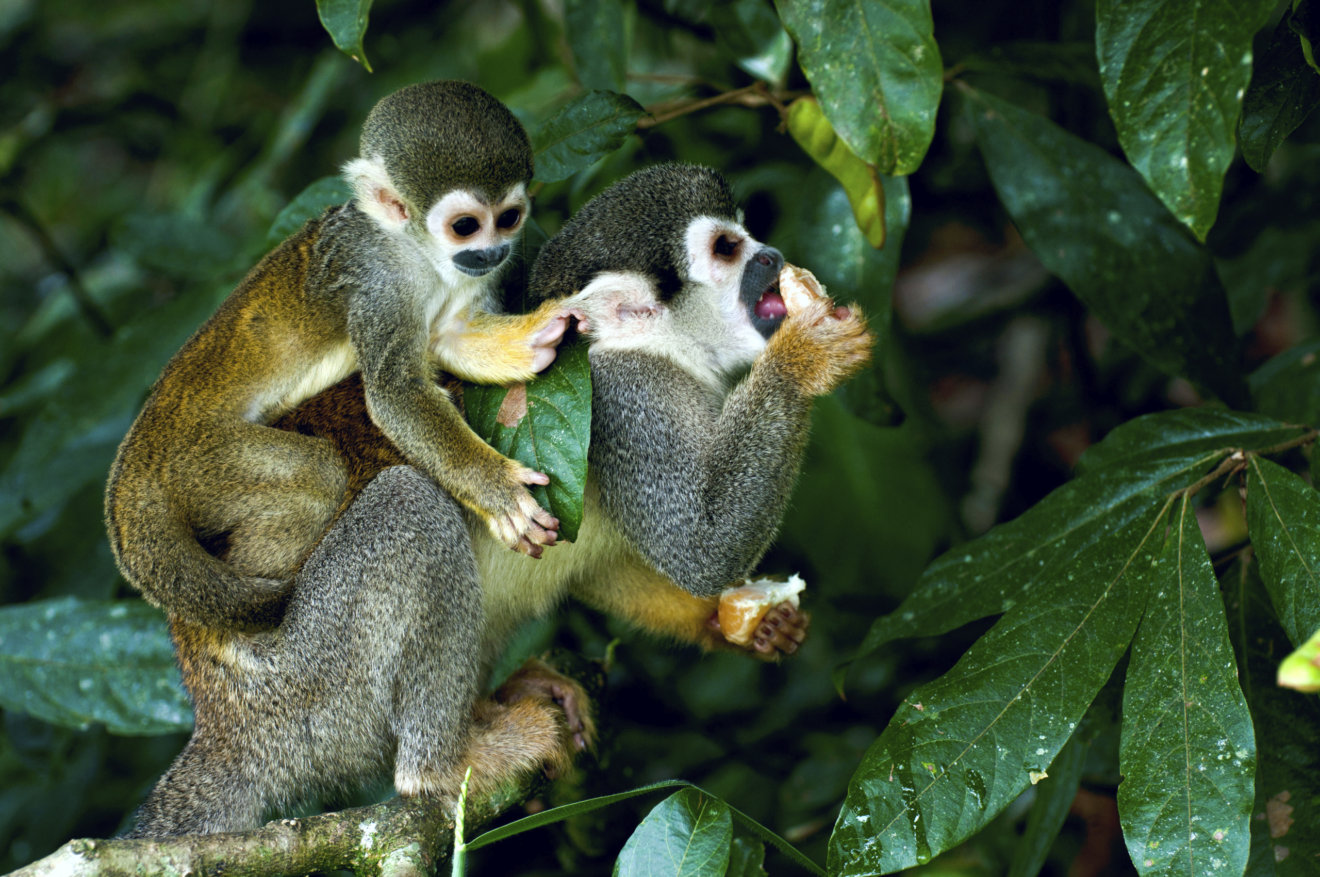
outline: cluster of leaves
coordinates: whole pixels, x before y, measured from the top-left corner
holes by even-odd
[[[1320,627],[1318,496],[1302,472],[1320,421],[1320,344],[1296,342],[1316,318],[1314,245],[1320,226],[1314,15],[1309,2],[1064,2],[1029,20],[1008,0],[942,12],[923,0],[853,3],[566,0],[560,16],[534,0],[413,10],[368,0],[320,0],[317,11],[141,0],[73,15],[19,2],[0,26],[19,73],[0,84],[0,192],[4,326],[18,326],[0,347],[0,534],[8,561],[0,611],[1,834],[16,865],[74,833],[107,834],[178,745],[106,737],[188,727],[161,619],[122,595],[99,524],[99,488],[118,440],[159,368],[261,252],[345,190],[326,174],[354,151],[357,124],[376,97],[411,80],[453,75],[482,83],[525,119],[537,153],[536,216],[547,234],[591,195],[640,165],[674,158],[716,165],[734,181],[753,232],[814,271],[837,298],[860,301],[881,334],[884,367],[820,404],[801,486],[769,568],[805,570],[813,589],[814,639],[796,660],[770,669],[733,657],[695,659],[634,641],[618,650],[606,713],[615,744],[577,800],[468,842],[496,862],[507,835],[558,822],[554,854],[567,871],[764,874],[766,853],[813,872],[880,874],[940,859],[945,872],[1033,874],[1076,853],[1081,830],[1066,819],[1081,788],[1113,800],[1131,863],[1141,873],[1311,874],[1320,854],[1320,713],[1312,699],[1274,686],[1277,662]],[[501,390],[464,394],[486,436],[559,476],[546,501],[565,522],[580,514],[588,399],[580,348],[528,391],[527,419],[501,424]],[[1016,407],[985,403],[970,420],[948,399],[964,386],[998,400],[1012,345],[1037,330],[1051,341]],[[600,655],[620,630],[577,609],[526,632],[517,651],[559,644]],[[1003,420],[1018,436],[994,481],[989,521],[954,509],[980,497]],[[890,326],[890,300],[902,250],[911,271],[958,270],[950,292],[909,283]],[[617,790],[679,774],[692,781],[641,819],[629,807],[659,787]],[[107,778],[105,798],[50,816],[35,804]],[[1080,430],[1089,447],[1069,481],[1065,439]],[[377,74],[327,49],[322,23],[337,46]],[[923,571],[937,545],[958,543]],[[147,35],[126,22],[159,21]]]

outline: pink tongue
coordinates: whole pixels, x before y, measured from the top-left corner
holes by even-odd
[[[774,319],[786,316],[786,307],[782,296],[777,291],[767,291],[757,302],[754,309],[757,316],[764,319]]]

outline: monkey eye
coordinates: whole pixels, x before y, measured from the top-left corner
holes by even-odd
[[[517,208],[510,208],[502,213],[496,220],[497,227],[504,229],[514,228],[518,223],[521,217],[521,211]]]
[[[470,216],[464,216],[455,221],[451,226],[452,230],[460,237],[468,237],[477,232],[480,227],[480,223],[474,218]]]
[[[739,242],[732,239],[725,235],[721,234],[716,240],[714,244],[714,252],[717,256],[726,257],[731,257],[736,253]]]

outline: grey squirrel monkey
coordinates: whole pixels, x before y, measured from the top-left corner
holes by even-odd
[[[497,276],[524,224],[533,157],[526,133],[506,106],[465,81],[437,81],[409,86],[380,100],[364,123],[360,156],[344,167],[356,195],[350,203],[330,208],[268,254],[169,362],[119,449],[106,490],[106,518],[112,547],[124,576],[170,616],[217,627],[261,627],[278,622],[293,574],[344,502],[346,468],[328,441],[266,425],[304,400],[360,369],[369,415],[409,461],[441,484],[458,502],[481,517],[503,544],[535,556],[556,538],[557,520],[538,506],[525,486],[549,479],[497,453],[474,435],[433,377],[434,365],[478,383],[527,381],[550,363],[569,318],[555,303],[523,317],[492,314]]]
[[[746,232],[726,181],[712,169],[671,163],[636,172],[590,201],[539,254],[528,289],[576,309],[589,336],[594,404],[586,508],[579,538],[536,561],[507,551],[393,447],[366,415],[361,384],[352,378],[307,401],[279,425],[330,441],[344,460],[353,500],[299,572],[285,618],[276,631],[248,634],[173,621],[172,630],[198,719],[193,738],[142,807],[135,832],[143,837],[252,828],[273,806],[354,786],[392,769],[400,793],[452,795],[469,763],[475,795],[541,765],[563,766],[591,737],[586,698],[576,685],[535,666],[525,668],[489,700],[477,701],[492,666],[518,626],[572,596],[659,635],[709,648],[733,648],[713,622],[719,591],[752,570],[777,531],[800,465],[813,397],[830,391],[868,361],[873,339],[857,309],[836,308],[822,296],[805,303],[786,302],[777,288],[783,257]],[[805,617],[784,609],[756,652],[793,651],[805,630]]]

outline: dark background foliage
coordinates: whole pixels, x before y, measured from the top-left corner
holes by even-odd
[[[1135,416],[1217,401],[1298,423],[1320,423],[1320,387],[1314,376],[1320,176],[1320,124],[1311,116],[1320,77],[1296,56],[1306,19],[1290,5],[1241,13],[1248,36],[1259,29],[1239,155],[1204,169],[1200,130],[1189,132],[1192,178],[1167,184],[1200,200],[1171,214],[1141,180],[1143,132],[1162,143],[1174,108],[1143,119],[1112,110],[1124,100],[1158,104],[1097,64],[1097,21],[1119,22],[1106,1],[934,3],[937,64],[921,81],[944,97],[907,128],[934,132],[928,151],[906,139],[866,157],[884,176],[888,242],[869,249],[841,187],[788,133],[780,107],[815,88],[836,128],[846,126],[826,97],[799,4],[767,2],[376,2],[363,46],[373,74],[335,49],[312,4],[143,0],[109,3],[7,0],[0,16],[0,602],[35,605],[5,618],[0,636],[0,867],[15,868],[72,837],[112,835],[185,739],[178,696],[159,688],[168,675],[159,628],[132,607],[111,640],[56,597],[96,601],[133,596],[113,566],[101,522],[101,490],[114,449],[163,362],[287,227],[276,224],[282,207],[355,154],[360,121],[377,98],[411,81],[452,76],[475,81],[508,103],[544,147],[561,110],[591,88],[626,94],[649,112],[581,167],[542,154],[534,218],[546,235],[593,194],[640,165],[674,159],[712,164],[733,180],[752,232],[818,274],[838,299],[862,301],[882,335],[878,369],[818,406],[812,446],[781,538],[762,568],[805,576],[814,632],[802,654],[777,666],[668,648],[575,607],[527,632],[523,652],[552,644],[597,657],[618,637],[604,713],[605,744],[586,785],[550,794],[586,797],[680,776],[727,801],[823,861],[844,794],[869,747],[917,685],[941,676],[989,626],[972,612],[960,628],[892,624],[871,641],[917,635],[853,665],[842,700],[830,680],[880,618],[911,593],[932,557],[1030,509],[1069,478],[1083,450]],[[1047,873],[1124,873],[1132,868],[1115,823],[1123,688],[1122,663],[1051,770],[1059,784],[1015,791],[991,826],[938,861],[942,873],[1027,873],[1020,834],[1044,819],[1063,832],[1029,833]],[[474,853],[473,865],[495,873],[605,873],[653,799],[644,798]],[[1192,509],[1220,573],[1232,566],[1239,619],[1274,617],[1244,556],[1247,523],[1236,490],[1199,492]],[[1320,733],[1310,702],[1285,693],[1269,714],[1297,722],[1282,745],[1307,747]],[[1287,642],[1274,632],[1236,642],[1243,667]],[[1101,493],[1058,506],[1042,532],[1086,515]],[[1310,756],[1288,754],[1258,774],[1288,779]],[[1279,873],[1314,873],[1314,836]],[[1161,447],[1190,427],[1171,424],[1144,441]],[[1315,779],[1291,803],[1315,815]],[[1103,46],[1154,51],[1101,29]],[[892,109],[921,109],[920,96],[900,94]],[[1279,462],[1304,470],[1303,453],[1291,449]],[[1251,873],[1274,873],[1258,856]]]

